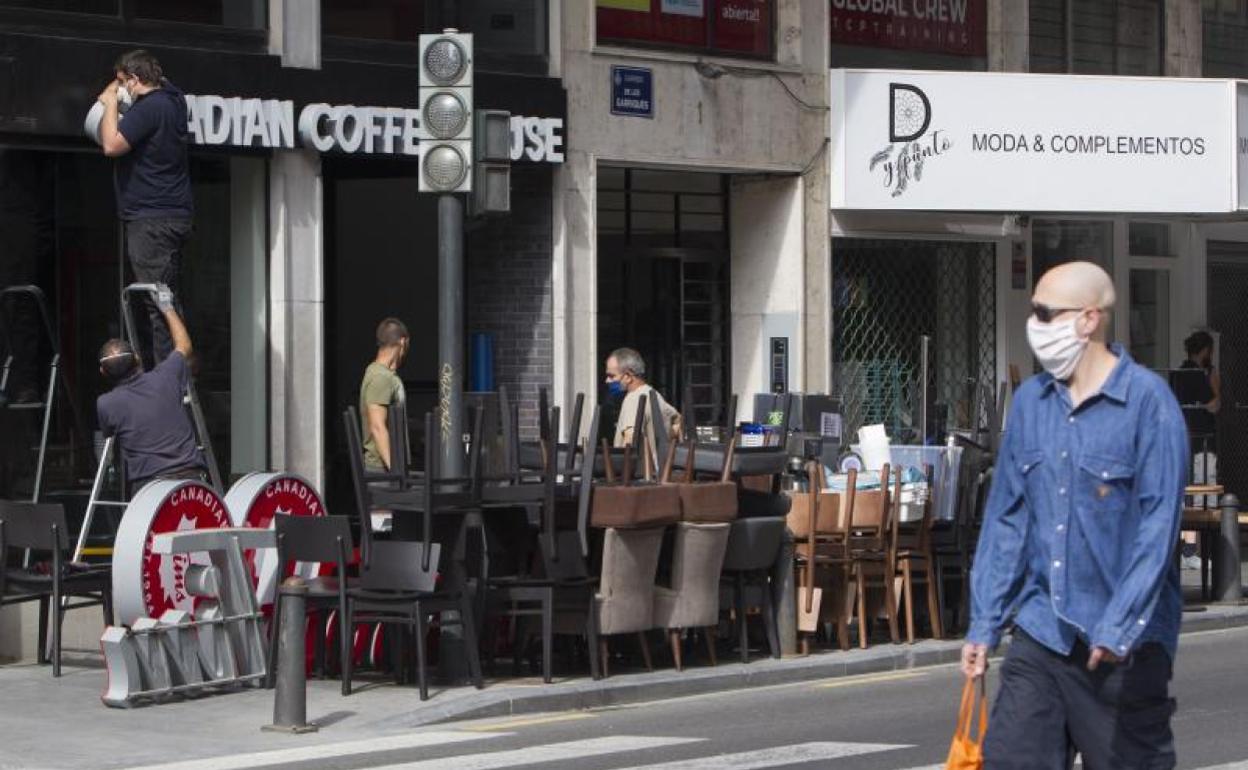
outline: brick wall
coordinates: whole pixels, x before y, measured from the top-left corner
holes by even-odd
[[[552,323],[552,174],[549,166],[543,165],[513,166],[510,216],[475,222],[470,226],[466,243],[466,308],[468,341],[473,333],[484,332],[494,336],[495,384],[507,387],[510,399],[519,401],[522,439],[535,439],[538,431],[538,390],[551,387],[553,370]]]

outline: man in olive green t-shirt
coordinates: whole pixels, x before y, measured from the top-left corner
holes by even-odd
[[[360,411],[365,465],[370,470],[390,469],[391,441],[388,426],[388,409],[391,404],[404,402],[405,396],[404,386],[396,371],[401,366],[409,348],[410,337],[406,326],[396,318],[386,318],[379,324],[376,334],[378,353],[365,371],[360,391]]]

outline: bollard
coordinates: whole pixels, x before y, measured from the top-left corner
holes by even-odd
[[[1234,494],[1224,494],[1221,499],[1221,525],[1214,555],[1214,597],[1217,604],[1239,604],[1242,599],[1242,571],[1240,547],[1239,514],[1239,501]]]
[[[297,734],[317,731],[317,726],[306,722],[305,621],[305,606],[308,589],[303,578],[296,576],[285,579],[280,587],[281,597],[281,607],[280,636],[276,660],[268,663],[276,669],[276,681],[273,724],[262,727],[262,731],[291,733]]]

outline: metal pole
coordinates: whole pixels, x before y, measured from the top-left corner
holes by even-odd
[[[281,618],[279,646],[276,660],[269,662],[269,666],[276,669],[276,682],[273,724],[262,727],[263,731],[294,733],[316,732],[318,727],[306,721],[305,620],[305,607],[308,588],[303,578],[296,576],[286,579],[280,587],[281,599],[280,606]]]
[[[796,655],[798,650],[796,590],[794,575],[794,563],[795,547],[792,534],[786,529],[782,545],[772,571],[774,597],[773,605],[777,614],[777,629],[782,655]]]
[[[1214,595],[1216,603],[1238,604],[1242,599],[1242,569],[1240,547],[1240,536],[1238,519],[1240,506],[1237,497],[1232,494],[1224,494],[1221,499],[1221,525],[1214,555],[1215,560],[1213,573],[1214,585]]]
[[[927,446],[928,409],[928,364],[930,337],[922,334],[921,338],[920,395],[920,411],[919,444]]]
[[[445,477],[462,477],[464,461],[463,432],[463,287],[463,203],[459,196],[452,194],[440,194],[438,202],[439,305],[438,312],[440,423],[442,453],[440,474]]]

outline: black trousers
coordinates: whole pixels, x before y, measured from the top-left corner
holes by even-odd
[[[1176,703],[1167,693],[1173,665],[1168,654],[1159,644],[1144,644],[1119,665],[1101,663],[1093,673],[1086,669],[1089,647],[1079,642],[1068,657],[1054,653],[1017,629],[1000,670],[1001,684],[992,711],[984,745],[984,765],[987,770],[1065,770],[1071,767],[1076,750],[1086,770],[1168,770],[1175,767],[1176,757],[1170,722]]]
[[[174,292],[176,310],[182,315],[179,280],[183,250],[192,230],[192,220],[184,217],[162,217],[130,220],[125,223],[127,253],[137,283],[166,283]],[[149,296],[144,299],[150,321],[152,348],[152,356],[146,360],[149,368],[164,360],[173,351],[173,343],[163,315]]]

